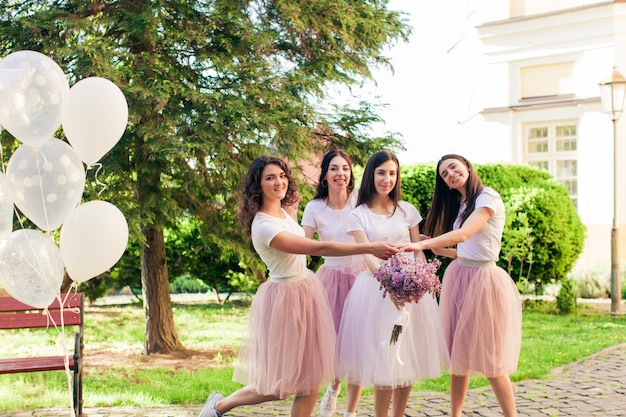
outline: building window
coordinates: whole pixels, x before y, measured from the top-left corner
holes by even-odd
[[[538,124],[529,124],[524,127],[525,135],[525,159],[527,164],[548,171],[557,181],[565,186],[575,205],[577,205],[578,192],[577,187],[577,126],[576,121],[561,121]]]
[[[521,99],[530,99],[549,98],[574,94],[573,75],[574,66],[573,62],[560,62],[550,64],[524,67],[520,68],[520,73],[521,89],[520,91]]]

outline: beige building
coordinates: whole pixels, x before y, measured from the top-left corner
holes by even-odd
[[[600,97],[599,83],[609,80],[614,66],[626,75],[626,0],[605,1],[591,0],[443,0],[449,3],[445,34],[447,47],[445,64],[449,74],[447,82],[453,83],[454,98],[448,98],[456,125],[454,151],[478,162],[503,161],[528,164],[546,169],[567,188],[587,229],[587,240],[577,268],[610,271],[611,229],[613,218],[613,124],[610,115],[604,111]],[[626,175],[626,115],[615,123],[618,141],[617,188],[617,222],[619,226],[622,265],[626,259]]]

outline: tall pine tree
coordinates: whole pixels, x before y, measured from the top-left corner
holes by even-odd
[[[103,168],[98,178],[108,186],[99,197],[112,202],[124,212],[131,229],[131,238],[140,240],[141,277],[146,319],[145,353],[165,353],[183,349],[175,331],[170,294],[163,229],[185,215],[197,216],[207,226],[207,237],[251,260],[251,253],[234,221],[237,187],[251,159],[269,152],[296,161],[335,146],[346,148],[358,160],[381,148],[399,145],[392,136],[372,137],[366,128],[378,119],[373,103],[333,109],[323,106],[329,84],[355,85],[371,77],[372,66],[389,64],[382,51],[393,42],[406,39],[410,31],[400,12],[388,10],[387,0],[228,0],[182,1],[156,0],[28,1],[0,0],[0,58],[18,50],[36,50],[54,59],[68,75],[71,84],[91,75],[111,79],[124,93],[129,105],[129,125],[121,141],[102,159]],[[86,195],[94,198],[94,187],[87,186]],[[6,148],[9,135],[1,137]]]

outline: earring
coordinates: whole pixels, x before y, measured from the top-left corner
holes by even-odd
[[[322,187],[325,188],[327,187],[327,183],[328,184],[326,179],[322,179],[321,184]]]

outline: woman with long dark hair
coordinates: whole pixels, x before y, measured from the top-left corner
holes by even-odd
[[[347,377],[349,383],[374,386],[374,417],[387,417],[390,409],[392,417],[400,417],[404,415],[414,379],[440,376],[449,359],[438,315],[436,299],[431,295],[426,295],[417,303],[408,304],[404,307],[409,319],[403,326],[401,335],[395,344],[390,343],[390,337],[396,320],[403,315],[391,296],[384,297],[378,281],[373,275],[380,266],[380,261],[366,255],[367,269],[359,274],[346,300],[338,338],[338,348],[339,377]],[[349,216],[347,229],[356,242],[364,243],[377,240],[383,240],[398,244],[403,244],[420,239],[419,223],[423,218],[412,204],[402,200],[400,168],[396,155],[388,151],[379,151],[371,156],[367,162],[359,189],[357,206]],[[425,258],[420,252],[417,257]]]
[[[301,223],[307,237],[313,238],[316,232],[321,240],[331,240],[349,242],[354,242],[352,236],[348,234],[346,228],[348,216],[356,204],[355,182],[350,158],[344,150],[335,149],[326,153],[322,159],[321,170],[314,197],[305,207]],[[324,263],[316,270],[316,275],[325,289],[332,312],[335,331],[338,333],[345,300],[359,272],[365,270],[366,266],[362,255],[339,257],[324,257]],[[329,384],[320,404],[320,417],[330,417],[335,414],[340,387],[340,380],[336,379]],[[361,385],[348,383],[344,417],[354,417],[361,392]]]
[[[520,295],[511,277],[501,268],[496,265],[501,247],[501,241],[505,220],[504,204],[499,194],[491,188],[484,186],[472,164],[461,155],[449,154],[442,157],[437,164],[436,183],[430,210],[427,216],[424,233],[434,237],[406,245],[406,250],[419,251],[430,249],[436,254],[454,259],[444,273],[440,302],[440,314],[451,358],[451,416],[460,417],[468,388],[471,373],[480,372],[488,378],[504,415],[510,417],[517,415],[513,390],[509,375],[516,370],[520,352],[521,342],[522,309]]]

